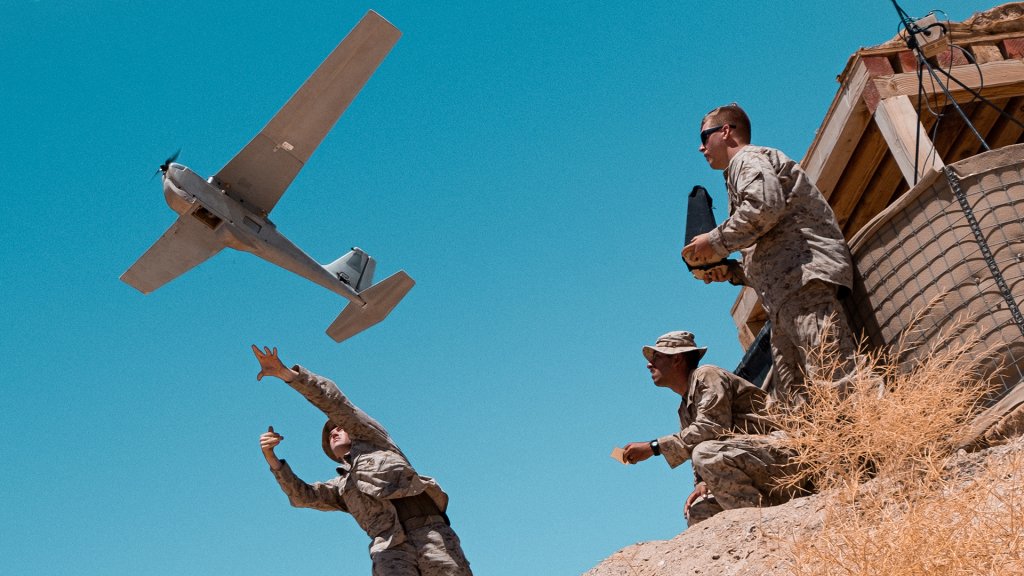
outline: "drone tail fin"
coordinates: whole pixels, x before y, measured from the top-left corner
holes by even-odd
[[[371,286],[375,270],[376,260],[360,248],[354,246],[352,250],[331,263],[323,267],[344,283],[351,287],[358,293],[363,291]]]
[[[329,336],[336,341],[340,342],[384,320],[416,283],[405,271],[398,271],[393,275],[374,285],[360,292],[359,295],[365,303],[352,302],[347,305],[326,331]]]

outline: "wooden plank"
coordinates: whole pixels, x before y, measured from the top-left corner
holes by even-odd
[[[971,45],[969,48],[972,52],[976,63],[981,64],[1003,60],[1002,50],[994,43],[980,43]]]
[[[960,48],[948,47],[934,57],[937,65],[943,68],[949,68],[952,62],[952,66],[965,65],[969,63],[969,62],[966,56]]]
[[[874,119],[900,169],[906,182],[914,182],[932,169],[941,169],[944,164],[927,133],[918,121],[916,110],[907,95],[883,99],[874,113]],[[919,145],[915,145],[919,140]]]
[[[895,73],[889,60],[885,57],[866,57],[861,59],[868,72],[870,78],[887,77],[894,77]],[[879,90],[877,81],[873,81],[866,84],[863,91],[862,96],[868,108],[869,112],[873,113],[879,102],[884,97]]]
[[[885,142],[876,126],[872,125],[866,130],[841,179],[829,201],[833,208],[840,228],[843,228],[865,191],[869,182],[878,166],[887,152]]]
[[[918,60],[915,52],[908,49],[905,49],[898,53],[898,59],[900,66],[902,72],[907,73],[916,72],[918,67]]]
[[[757,291],[750,287],[744,286],[731,309],[731,314],[738,331],[738,336],[744,350],[748,349],[766,320],[767,316]]]
[[[1008,59],[1015,59],[1024,58],[1024,38],[1018,38],[1007,38],[1002,41],[1002,45]]]
[[[955,66],[949,71],[956,79],[975,90],[980,90],[981,94],[989,98],[1006,98],[1024,95],[1024,60],[1003,60],[976,65]],[[886,77],[875,78],[872,82],[882,100],[899,96],[909,96],[916,99],[919,90],[917,73],[902,73]],[[949,81],[948,90],[958,102],[966,102],[972,100],[975,96],[954,82]],[[944,92],[937,82],[925,81],[924,92],[929,95]],[[936,74],[944,84],[947,80],[945,75],[937,71]]]
[[[973,139],[973,133],[965,122],[959,112],[951,106],[941,106],[933,109],[938,110],[941,116],[937,121],[937,126],[933,126],[929,133],[933,142],[937,148],[941,157],[948,163],[952,162],[949,158],[948,153],[955,144],[965,138],[965,134]],[[962,109],[969,119],[973,117],[979,104],[975,103],[962,104]]]
[[[870,114],[865,106],[861,95],[870,77],[867,68],[858,61],[854,66],[846,82],[841,85],[825,118],[801,163],[805,171],[828,199],[830,192],[862,133],[870,121]]]
[[[899,167],[891,154],[886,154],[866,187],[870,194],[864,194],[862,200],[856,206],[842,229],[846,238],[852,238],[866,224],[880,212],[886,208],[897,195],[898,190],[901,194],[907,187]]]
[[[826,116],[801,164],[807,174],[815,183],[826,199],[830,198],[833,190],[871,119],[871,114],[867,107],[863,98],[863,92],[871,77],[870,69],[861,61],[857,60],[841,86]]]
[[[954,44],[961,46],[967,46],[977,43],[994,44],[999,45],[1008,40],[1012,41],[1024,39],[1024,33],[1019,29],[1005,32],[984,34],[977,31],[955,34],[952,40]],[[861,56],[879,56],[896,55],[900,52],[908,50],[904,42],[897,43],[886,43],[873,47],[860,48],[856,53]],[[1018,56],[1006,56],[1011,59]]]
[[[1002,116],[1000,116],[986,138],[990,148],[994,149],[998,148],[1019,142],[1024,129],[1017,124]],[[1024,116],[1024,98],[1018,97],[1010,101],[1004,109],[1007,112],[1013,114],[1016,119],[1020,122]]]
[[[743,350],[748,350],[756,338],[748,326],[738,318],[733,317],[736,324],[738,340]]]
[[[943,151],[942,157],[949,163],[953,163],[976,154],[982,150],[982,145],[971,131],[961,123],[961,130],[955,141],[950,143],[949,147]],[[980,134],[988,141],[988,134],[999,119],[1000,115],[999,111],[983,103],[979,103],[974,106],[974,110],[969,116],[972,122]],[[1004,100],[994,103],[1004,108],[1008,102]],[[942,140],[937,138],[940,148],[942,150]]]

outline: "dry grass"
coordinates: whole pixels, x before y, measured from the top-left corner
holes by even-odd
[[[1020,484],[1024,470],[1024,459],[1017,454],[984,470],[968,482],[947,481],[907,486],[851,501],[840,497],[832,497],[826,506],[824,528],[816,539],[791,542],[786,554],[790,573],[796,576],[908,576],[964,575],[1017,576],[1024,573],[1024,504],[1020,497]]]
[[[898,367],[894,359],[904,357],[904,348],[887,355],[864,355],[854,373],[849,376],[844,396],[832,382],[839,363],[827,349],[818,352],[822,367],[809,384],[810,401],[798,410],[773,414],[788,437],[783,443],[800,453],[801,476],[789,480],[798,483],[809,477],[827,497],[824,527],[818,539],[790,541],[785,555],[792,575],[806,576],[1024,575],[1024,505],[1019,494],[1024,465],[1022,456],[1010,457],[963,478],[951,466],[964,431],[988,388],[976,376],[984,354],[977,351],[977,341],[958,326],[948,333],[946,339],[912,366]]]

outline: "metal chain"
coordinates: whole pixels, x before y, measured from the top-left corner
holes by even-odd
[[[959,202],[991,273],[1007,305],[1013,319],[1024,336],[1024,318],[998,266],[965,194],[960,187],[960,181],[951,168],[947,165],[943,169],[951,188]]]

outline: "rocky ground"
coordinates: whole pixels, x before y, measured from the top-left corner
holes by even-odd
[[[789,539],[813,539],[820,529],[824,513],[824,496],[812,495],[776,507],[760,509],[751,508],[726,511],[666,541],[642,542],[620,550],[589,571],[583,576],[683,576],[704,575],[727,576],[781,576],[787,573],[784,550]],[[1006,458],[1009,454],[1024,452],[1024,441],[1018,439],[1010,444],[974,453],[961,453],[954,463],[960,474],[969,474],[992,459]],[[1020,486],[1021,496],[1024,496],[1024,486]]]

